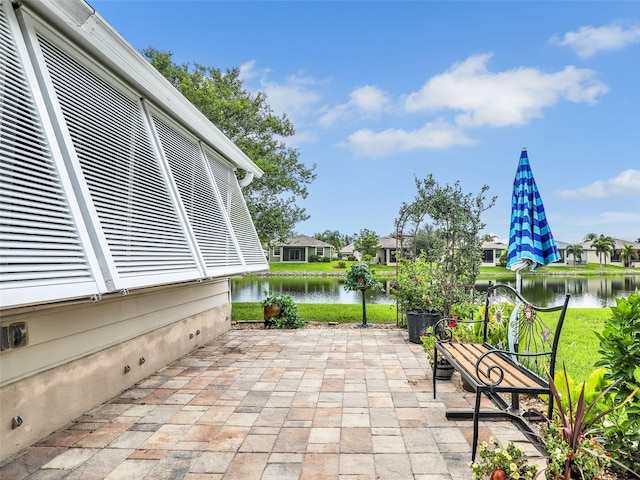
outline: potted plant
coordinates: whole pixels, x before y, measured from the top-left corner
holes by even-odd
[[[403,228],[409,224],[413,227],[414,251],[417,251],[416,235],[420,230],[423,221],[429,222],[425,229],[432,232],[433,241],[429,242],[414,259],[400,262],[397,282],[399,306],[408,312],[415,308],[438,312],[445,317],[451,317],[451,309],[455,304],[472,303],[475,283],[482,260],[481,240],[478,234],[484,226],[480,217],[483,211],[494,205],[496,198],[488,199],[485,194],[489,187],[484,185],[478,195],[463,192],[459,183],[442,186],[437,183],[431,174],[423,180],[415,179],[417,193],[414,202],[401,206],[400,215],[396,222],[399,238],[403,238]],[[407,253],[404,249],[400,249],[399,255]],[[416,283],[412,287],[411,280]]]
[[[481,442],[479,454],[480,460],[472,463],[473,479],[502,480],[529,479],[535,478],[538,472],[538,467],[534,464],[529,464],[522,448],[516,446],[513,442],[510,442],[502,449],[494,437],[490,437],[489,442]]]
[[[365,290],[371,288],[377,289],[380,288],[380,282],[375,277],[374,273],[366,262],[359,262],[351,265],[346,277],[346,280],[344,284],[344,289],[348,291],[361,290]]]
[[[425,334],[428,328],[434,326],[440,318],[443,305],[443,295],[440,283],[434,280],[432,263],[427,261],[425,254],[421,253],[415,260],[405,259],[399,259],[399,268],[397,277],[391,288],[391,295],[396,301],[398,306],[406,315],[409,340],[414,343],[421,343],[420,336]]]
[[[427,327],[426,332],[419,337],[426,355],[431,365],[434,366],[435,358],[435,344],[438,339],[438,335],[434,331],[434,326]],[[453,366],[444,359],[440,358],[435,366],[435,371],[434,375],[437,380],[450,380],[453,374],[454,370]]]
[[[371,326],[367,324],[366,313],[365,291],[370,288],[377,289],[381,288],[381,284],[375,277],[374,273],[370,270],[369,265],[365,262],[360,262],[351,265],[350,269],[347,274],[346,280],[343,288],[348,291],[359,290],[362,292],[362,308],[363,314],[362,323],[359,327],[365,328]]]
[[[305,324],[297,309],[297,306],[290,295],[284,294],[280,292],[275,292],[271,293],[265,290],[265,297],[261,303],[264,313],[265,328],[269,328],[274,325],[278,328],[283,329],[291,329],[304,328]]]

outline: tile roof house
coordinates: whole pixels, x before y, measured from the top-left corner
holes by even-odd
[[[230,329],[230,276],[269,269],[240,187],[263,172],[170,84],[137,50],[128,43],[84,0],[0,1],[0,180],[2,184],[0,227],[3,241],[0,245],[0,405],[7,421],[0,422],[0,461],[25,448],[190,351]],[[237,169],[246,172],[240,183],[236,176]]]
[[[602,258],[602,263],[622,266],[622,262],[620,257],[620,253],[625,245],[633,245],[640,257],[640,243],[638,242],[614,238],[613,250],[610,255]],[[583,247],[582,264],[592,263],[599,264],[600,262],[600,256],[596,253],[596,249],[592,245],[594,241],[592,240],[577,243]],[[640,266],[640,260],[636,260],[632,262],[632,267]]]
[[[276,244],[269,249],[269,262],[308,262],[312,259],[318,257],[326,257],[331,258],[333,247],[332,245],[323,241],[304,235],[299,235],[289,239],[285,242]]]
[[[377,264],[393,266],[396,265],[396,258],[395,254],[397,247],[397,243],[395,238],[390,236],[379,237],[380,247],[374,258],[373,262]],[[361,253],[356,250],[353,243],[342,248],[340,252],[341,257],[344,261],[350,256],[354,256],[358,262],[361,258]]]

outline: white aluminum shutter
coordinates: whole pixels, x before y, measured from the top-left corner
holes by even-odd
[[[189,244],[157,155],[154,150],[140,101],[113,80],[106,81],[47,39],[38,34],[39,40],[49,74],[82,171],[81,177],[86,181],[91,197],[100,225],[93,228],[102,231],[109,250],[103,254],[116,271],[111,273],[115,289],[147,286],[201,278],[196,260]]]
[[[268,265],[258,237],[235,174],[233,170],[219,159],[217,154],[208,148],[204,148],[207,160],[215,179],[216,184],[224,204],[236,238],[239,244],[247,271],[258,271],[268,269]]]
[[[188,217],[209,276],[242,272],[242,261],[234,242],[222,207],[214,185],[204,162],[202,151],[197,141],[186,137],[156,115],[152,115],[154,125],[158,134],[164,154],[167,160],[182,203]]]
[[[1,307],[8,307],[88,296],[100,293],[67,197],[31,87],[36,84],[32,73],[28,75],[28,56],[10,3],[3,1],[0,5],[0,286],[2,290]]]

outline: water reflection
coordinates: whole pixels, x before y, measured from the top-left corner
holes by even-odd
[[[558,305],[564,301],[564,295],[569,292],[572,296],[570,306],[576,308],[600,308],[614,305],[616,297],[627,296],[640,287],[640,275],[631,276],[573,277],[556,276],[524,277],[522,286],[523,296],[542,307]],[[261,278],[252,277],[233,279],[231,283],[232,302],[256,302],[264,298],[264,290],[281,292],[288,294],[298,303],[324,303],[347,304],[360,303],[362,299],[360,292],[346,292],[343,287],[344,278],[308,277],[275,277]],[[366,291],[366,303],[393,303],[388,294],[390,279],[383,282],[385,292]],[[478,290],[486,291],[490,280],[484,279],[477,283]],[[501,279],[499,283],[506,283],[515,287],[515,281],[505,281]]]

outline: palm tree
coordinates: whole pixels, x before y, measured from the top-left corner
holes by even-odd
[[[567,256],[570,255],[573,257],[573,264],[575,268],[576,262],[576,261],[581,263],[583,251],[583,247],[578,244],[574,244],[576,245],[569,245],[565,248],[565,252]]]
[[[605,261],[605,267],[606,265],[606,256],[611,254],[613,250],[614,242],[611,237],[606,237],[601,234],[597,239],[593,241],[591,245],[595,250],[599,257],[600,263],[600,267],[602,267],[602,256],[604,253]]]
[[[619,256],[625,266],[630,267],[633,259],[638,259],[639,255],[638,251],[633,245],[629,244],[625,244],[622,249]]]
[[[584,241],[592,241],[597,239],[598,238],[597,234],[593,233],[587,233],[584,238]]]

